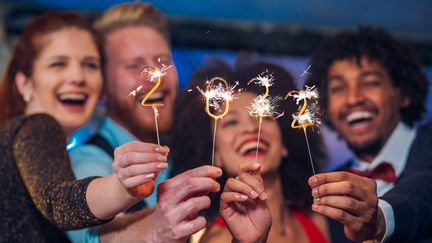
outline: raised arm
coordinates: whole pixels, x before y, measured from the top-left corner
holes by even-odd
[[[117,175],[113,175],[103,178],[92,177],[81,180],[75,180],[71,168],[69,159],[65,149],[65,139],[62,128],[54,119],[46,115],[33,115],[23,120],[21,126],[17,131],[13,143],[13,153],[22,178],[36,206],[46,219],[61,229],[69,229],[94,225],[102,223],[131,206],[145,195],[131,195],[130,189],[140,183],[144,183],[151,178],[143,178],[137,174],[145,174],[147,169],[153,173],[161,170],[156,167],[166,159],[159,159],[160,153],[154,151],[156,145],[141,145],[155,152],[144,152],[140,149],[132,155],[125,155],[131,153],[136,147],[129,148],[118,154],[123,159],[117,158],[118,164],[122,164],[116,171]],[[138,154],[148,154],[148,156],[138,156]]]

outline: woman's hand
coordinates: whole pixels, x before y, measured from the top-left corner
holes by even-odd
[[[143,198],[152,194],[154,187],[154,181],[159,173],[168,167],[167,158],[169,151],[168,147],[162,147],[155,144],[141,142],[139,141],[134,141],[122,145],[116,148],[114,152],[114,160],[113,167],[118,178],[121,183],[130,195],[137,198]]]
[[[265,242],[267,238],[272,222],[270,211],[267,202],[267,196],[264,190],[263,181],[260,172],[261,165],[256,163],[244,163],[240,165],[239,175],[236,179],[232,178],[228,179],[220,200],[220,207],[219,211],[233,237],[233,242]]]

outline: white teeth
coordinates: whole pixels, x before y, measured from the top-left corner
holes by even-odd
[[[86,95],[81,93],[65,93],[67,94],[63,94],[59,95],[59,99],[63,101],[66,100],[80,101],[84,101],[86,99]]]
[[[160,92],[156,92],[152,94],[148,99],[148,101],[157,100],[162,99],[164,97],[164,93]]]
[[[357,120],[365,119],[369,119],[373,117],[374,115],[374,114],[368,111],[358,111],[356,112],[351,113],[346,117],[346,121],[349,123],[353,122]]]
[[[240,149],[239,153],[242,154],[243,154],[250,150],[255,149],[256,149],[257,145],[257,142],[256,141],[252,141],[250,142],[249,142],[243,145]],[[259,146],[260,149],[265,150],[267,149],[267,146],[262,143],[260,143]]]

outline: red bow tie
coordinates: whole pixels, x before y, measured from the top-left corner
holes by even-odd
[[[373,179],[379,179],[390,183],[395,182],[396,182],[397,178],[395,171],[393,167],[390,163],[386,162],[383,162],[373,169],[371,170],[361,171],[354,169],[348,169],[345,171],[355,174]]]

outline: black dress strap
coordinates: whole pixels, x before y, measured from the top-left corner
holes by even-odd
[[[98,134],[95,134],[88,142],[87,140],[87,144],[90,144],[95,145],[102,149],[103,150],[114,159],[114,148],[107,142],[105,138],[104,138]]]

